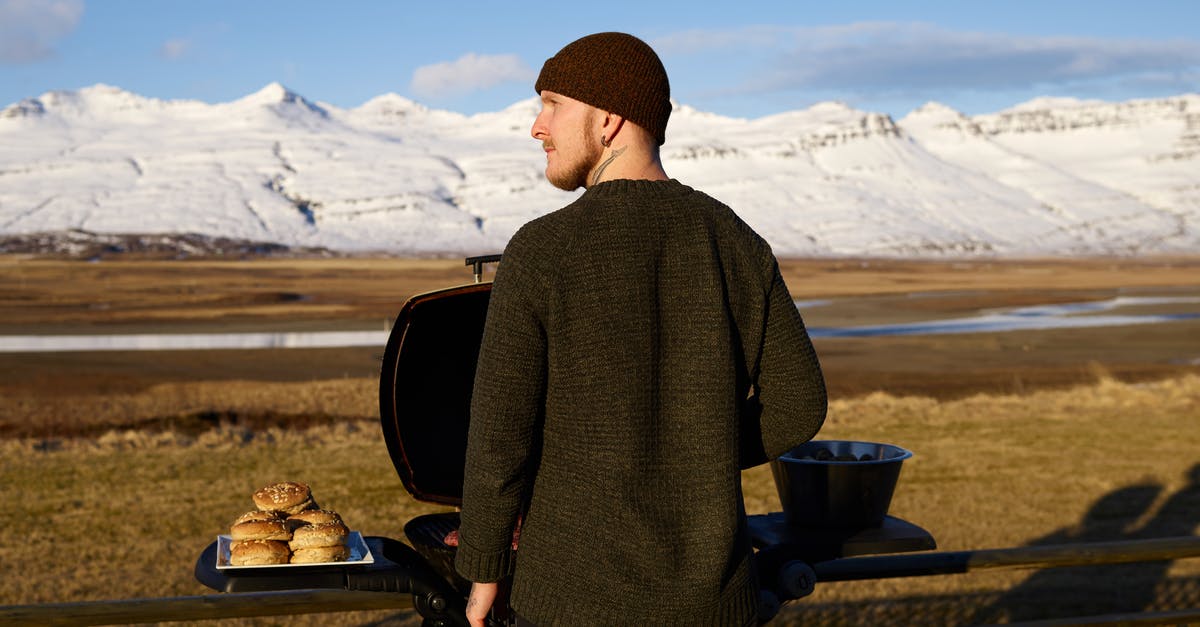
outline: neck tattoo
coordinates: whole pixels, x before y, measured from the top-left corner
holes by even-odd
[[[627,147],[621,147],[621,148],[614,150],[608,159],[607,159],[599,165],[592,176],[591,185],[595,185],[600,182],[601,176],[607,167],[618,157],[625,151]]]

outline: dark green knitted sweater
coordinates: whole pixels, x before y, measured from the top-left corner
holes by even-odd
[[[509,241],[495,279],[473,391],[457,570],[472,581],[495,581],[513,572],[512,607],[536,625],[638,624],[743,625],[754,620],[756,600],[740,486],[740,468],[757,465],[811,438],[823,423],[827,399],[816,355],[768,245],[726,206],[678,182],[617,180],[595,185],[569,206],[528,223]],[[510,551],[511,533],[519,513],[527,507],[518,552]]]

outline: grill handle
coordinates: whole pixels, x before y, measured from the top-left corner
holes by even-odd
[[[346,573],[346,589],[381,592],[411,593],[414,607],[424,620],[422,625],[432,625],[440,627],[469,627],[465,614],[465,599],[421,556],[414,550],[401,542],[388,538],[382,538],[380,544],[384,558],[393,563],[395,567],[380,571],[366,570]]]
[[[465,265],[473,267],[474,282],[479,284],[482,280],[483,266],[488,263],[498,263],[503,255],[500,254],[487,255],[470,257],[465,258]]]

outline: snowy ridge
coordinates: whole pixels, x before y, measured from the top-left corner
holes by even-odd
[[[501,111],[469,116],[431,109],[395,94],[384,94],[350,110],[310,101],[275,82],[244,98],[221,104],[147,98],[105,84],[26,99],[0,109],[0,250],[52,250],[58,241],[78,248],[89,237],[110,247],[161,247],[173,237],[183,250],[218,241],[217,250],[249,250],[238,241],[294,249],[417,255],[497,253],[521,224],[566,204],[579,194],[557,191],[543,179],[544,156],[527,132],[539,105],[533,97]],[[676,104],[662,152],[667,173],[728,203],[784,256],[1125,255],[1200,252],[1200,95],[1116,103],[1041,98],[993,114],[970,116],[932,102],[899,120],[832,102],[754,120],[729,118]]]

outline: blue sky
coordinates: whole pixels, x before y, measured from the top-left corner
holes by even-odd
[[[224,102],[252,93],[275,81],[312,100],[353,108],[378,95],[396,93],[433,107],[468,113],[498,110],[533,95],[532,84],[542,62],[571,40],[594,31],[619,30],[641,36],[658,50],[670,75],[675,99],[699,109],[737,117],[756,117],[834,100],[898,117],[932,99],[970,114],[996,111],[1041,95],[1117,101],[1200,92],[1200,1],[1040,0],[904,2],[900,0],[741,2],[487,2],[451,1],[397,2],[274,0],[0,0],[0,107],[48,91],[106,83],[149,97]]]

